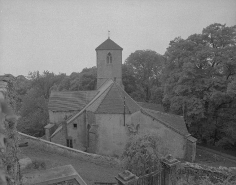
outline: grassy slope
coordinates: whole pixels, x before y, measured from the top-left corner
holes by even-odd
[[[233,161],[223,157],[216,154],[214,154],[210,152],[198,149],[197,150],[196,154],[196,158],[195,162],[201,164],[203,164],[209,166],[217,167],[221,166],[228,167],[236,167],[236,161]]]

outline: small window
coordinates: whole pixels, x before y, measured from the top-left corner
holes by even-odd
[[[67,147],[73,148],[73,146],[72,139],[67,139]]]
[[[110,52],[107,54],[107,64],[111,64],[112,62],[112,56]]]
[[[73,124],[74,129],[77,129],[77,124]]]

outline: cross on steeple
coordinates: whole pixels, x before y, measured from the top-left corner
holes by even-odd
[[[110,40],[110,31],[108,29],[108,37]]]

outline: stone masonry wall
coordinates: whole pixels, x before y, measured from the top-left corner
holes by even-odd
[[[169,153],[174,157],[176,158],[183,159],[185,156],[186,145],[186,141],[185,137],[177,133],[164,125],[156,120],[151,118],[151,117],[145,115],[140,112],[137,112],[131,115],[131,122],[136,125],[133,126],[136,127],[139,125],[138,133],[143,135],[144,134],[154,134],[158,136],[162,139],[163,143],[163,150],[165,147],[168,151],[162,151],[163,153],[161,154],[166,155]]]
[[[21,139],[28,142],[29,146],[32,145],[36,146],[41,149],[43,150],[50,151],[53,153],[57,153],[60,155],[64,155],[70,157],[77,157],[83,160],[87,160],[98,164],[104,163],[112,165],[119,166],[120,165],[120,161],[114,158],[110,157],[103,156],[95,154],[88,153],[78,150],[71,148],[58,144],[41,139],[18,132]]]
[[[121,85],[122,83],[122,50],[98,50],[97,53],[97,87],[99,87],[108,79],[112,79],[116,78],[116,82]],[[112,56],[112,64],[107,64],[106,61],[107,54],[110,52]]]

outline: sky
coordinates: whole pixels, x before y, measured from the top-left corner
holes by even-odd
[[[214,23],[226,24],[228,26],[236,25],[236,0],[0,0],[0,75],[6,74],[21,75],[27,76],[29,72],[37,71],[42,72],[47,70],[56,74],[63,73],[69,75],[73,72],[79,72],[84,68],[89,68],[96,65],[96,55],[95,48],[108,38],[108,30],[110,30],[110,38],[123,48],[123,63],[129,55],[137,50],[144,50],[148,49],[153,50],[160,54],[164,54],[168,46],[170,41],[179,36],[185,39],[192,34],[199,33],[206,27]]]

